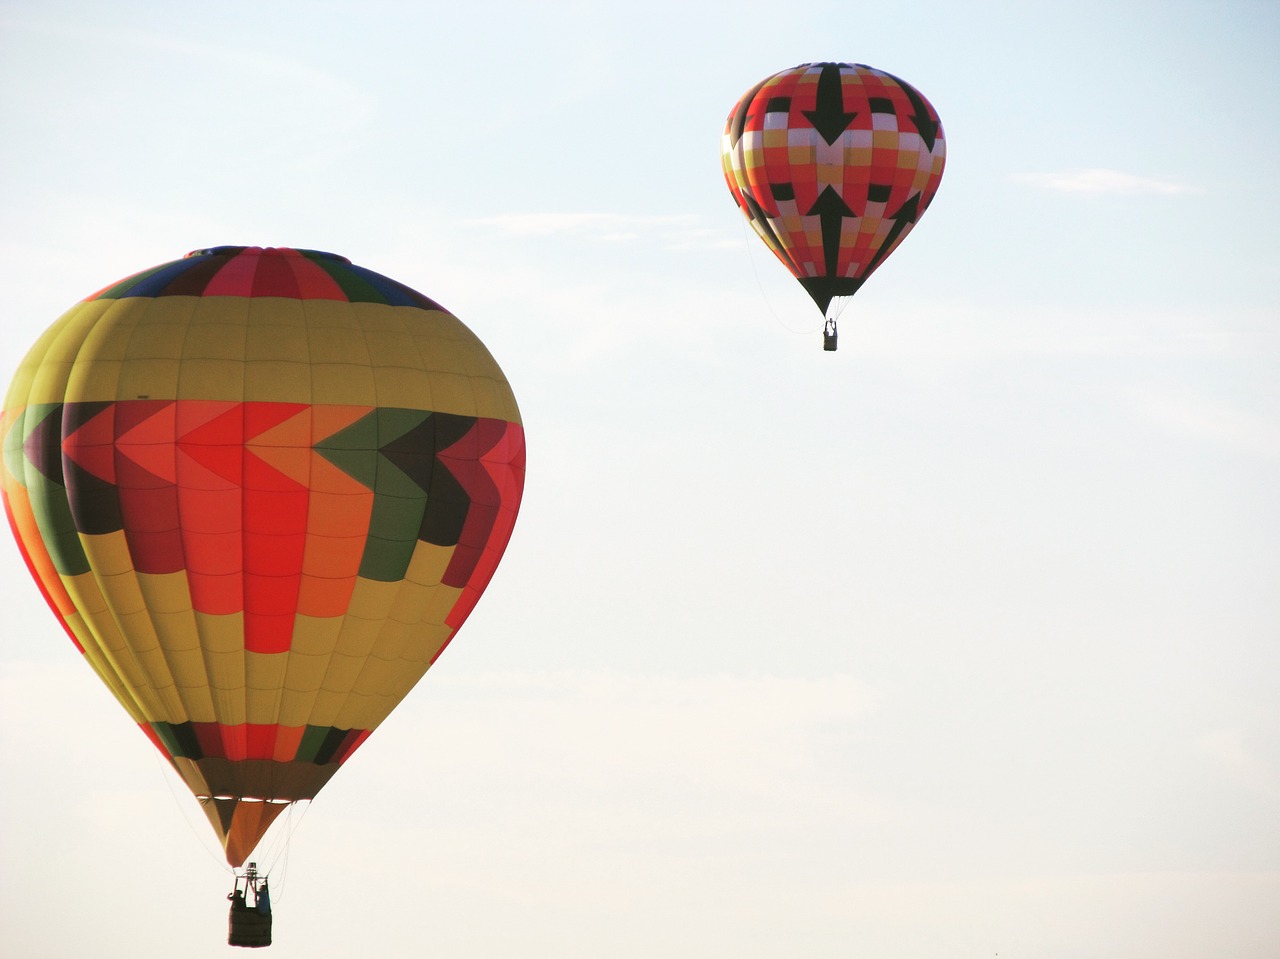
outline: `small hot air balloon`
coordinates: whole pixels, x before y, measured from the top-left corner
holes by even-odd
[[[46,600],[89,664],[197,796],[234,867],[242,864],[276,816],[292,802],[311,799],[424,674],[461,627],[489,582],[512,533],[523,488],[525,449],[520,415],[508,382],[488,350],[467,327],[431,299],[340,256],[304,250],[219,246],[140,272],[75,304],[41,337],[18,369],[3,410],[3,498],[19,547]]]
[[[935,195],[945,164],[945,143],[937,112],[914,87],[889,74],[864,65],[826,62],[805,64],[777,73],[751,88],[737,103],[727,119],[722,141],[722,166],[731,195],[760,237],[802,285],[826,317],[824,347],[836,349],[834,300],[853,295],[915,225]]]

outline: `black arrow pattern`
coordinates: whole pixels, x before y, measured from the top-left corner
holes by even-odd
[[[857,112],[846,112],[844,108],[844,87],[841,77],[841,69],[838,64],[828,63],[822,65],[818,81],[816,96],[816,107],[812,110],[803,110],[802,114],[820,134],[828,145],[832,145],[857,117]]]

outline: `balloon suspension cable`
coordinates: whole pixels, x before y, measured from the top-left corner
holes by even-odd
[[[809,335],[816,330],[813,326],[802,329],[795,329],[783,320],[774,308],[760,278],[758,262],[754,245],[750,241],[754,232],[748,220],[740,217],[742,228],[744,232],[744,239],[752,269],[752,274],[763,301],[777,324],[788,332],[798,336]]]
[[[297,800],[290,803],[281,822],[282,830],[276,833],[263,858],[267,861],[266,873],[274,872],[278,864],[281,864],[281,870],[277,878],[277,888],[273,898],[277,901],[283,901],[284,884],[288,874],[289,858],[293,834],[301,825],[312,804],[312,800]],[[300,803],[306,804],[299,810]]]
[[[171,777],[174,768],[158,754],[155,758],[160,770],[160,775],[169,792],[174,804],[198,845],[219,868],[234,876],[234,870],[222,856],[215,854],[214,849],[216,848],[205,834],[196,828],[190,815],[190,797],[180,796],[174,787]]]

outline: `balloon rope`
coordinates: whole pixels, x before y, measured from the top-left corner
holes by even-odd
[[[161,757],[157,755],[154,760],[161,767],[160,772],[162,779],[165,783],[173,800],[189,830],[202,850],[225,871],[234,875],[234,870],[226,863],[225,859],[221,859],[212,851],[204,834],[196,829],[191,820],[188,813],[188,807],[174,789],[171,779],[173,772],[172,767],[162,761]]]
[[[270,873],[283,858],[282,870],[278,879],[280,894],[273,892],[273,897],[277,902],[283,899],[284,884],[287,878],[292,836],[311,807],[312,800],[298,800],[291,803],[289,809],[285,811],[284,831],[277,835],[267,853],[271,860],[264,872]],[[298,802],[305,802],[306,806],[300,813],[294,814]]]
[[[742,222],[745,244],[752,267],[752,272],[763,301],[778,325],[788,332],[798,336],[810,335],[822,329],[826,322],[814,327],[799,330],[795,329],[783,321],[774,309],[760,279],[758,266],[751,237],[759,238],[744,216]]]

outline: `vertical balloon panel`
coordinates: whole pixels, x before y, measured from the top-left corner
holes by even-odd
[[[311,798],[417,682],[453,638],[486,588],[511,535],[523,488],[525,458],[522,422],[509,384],[486,348],[459,320],[418,292],[330,253],[221,246],[121,280],[70,309],[35,345],[15,376],[4,411],[6,510],[24,556],[48,603],[93,668],[202,801],[232,863],[238,866],[287,802]]]

